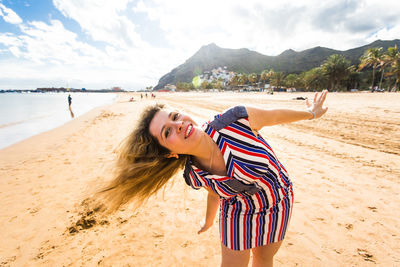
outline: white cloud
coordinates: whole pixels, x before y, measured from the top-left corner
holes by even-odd
[[[21,40],[13,34],[11,33],[0,33],[0,44],[2,44],[6,46],[18,46],[22,45]]]
[[[372,42],[378,39],[384,40],[399,39],[400,39],[400,25],[397,25],[393,27],[385,27],[374,34],[369,38],[367,40]]]
[[[0,73],[0,80],[19,79],[43,79],[43,81],[58,81],[58,86],[64,86],[65,81],[72,80],[81,82],[79,84],[70,84],[79,88],[83,84],[86,84],[88,88],[93,88],[90,85],[100,88],[110,87],[114,85],[124,85],[125,88],[136,89],[143,88],[139,85],[151,84],[154,83],[156,78],[150,79],[147,77],[150,70],[146,65],[145,56],[141,50],[128,50],[118,49],[112,46],[108,47],[103,51],[84,42],[79,41],[77,34],[65,29],[63,24],[57,20],[51,20],[49,24],[39,21],[35,21],[25,24],[19,26],[22,34],[18,35],[8,33],[0,34],[0,43],[6,45],[11,53],[17,58],[21,58],[21,62],[0,62],[8,67]]]
[[[167,35],[166,38],[172,45],[187,53],[196,51],[201,45],[213,42],[220,46],[230,48],[239,48],[246,47],[268,55],[276,55],[287,49],[303,50],[318,45],[336,49],[350,49],[355,45],[366,44],[366,38],[371,30],[382,27],[391,20],[395,23],[399,23],[400,19],[397,15],[400,11],[400,5],[398,1],[345,1],[322,1],[317,0],[301,1],[266,1],[251,0],[243,1],[233,0],[228,3],[220,1],[206,0],[199,2],[173,0],[167,1],[156,0],[152,1],[139,1],[133,11],[147,13],[149,18],[158,22]]]
[[[20,26],[22,34],[18,36],[19,41],[19,46],[22,50],[22,54],[25,58],[36,62],[45,64],[47,60],[59,61],[60,63],[67,64],[74,64],[89,61],[94,48],[84,43],[77,40],[77,35],[70,31],[66,30],[61,22],[57,20],[51,20],[49,24],[38,21],[34,21]],[[101,54],[101,52],[97,51],[96,55]]]
[[[117,0],[113,1],[101,0],[75,0],[71,1],[63,0],[54,0],[53,2],[57,9],[61,11],[64,16],[72,19],[78,22],[84,32],[90,36],[96,41],[101,41],[124,48],[129,47],[141,47],[145,45],[140,36],[136,33],[134,24],[129,20],[125,14],[127,4],[133,0]]]
[[[14,56],[18,58],[21,56],[21,52],[18,47],[14,46],[10,47],[9,49]]]
[[[23,21],[13,10],[6,7],[1,3],[0,4],[0,16],[7,22],[13,24],[19,24],[23,22]]]
[[[232,0],[228,2],[211,0],[195,1],[167,0],[118,0],[114,1],[100,0],[53,0],[54,5],[64,16],[77,22],[80,26],[85,38],[67,28],[60,20],[23,22],[17,14],[0,3],[0,14],[7,22],[20,24],[20,33],[0,33],[0,42],[14,58],[14,61],[0,61],[0,65],[7,65],[6,71],[0,74],[0,79],[33,79],[54,82],[54,86],[65,86],[66,81],[70,81],[70,87],[104,88],[119,85],[126,88],[137,89],[156,84],[159,78],[189,58],[202,46],[213,42],[224,48],[248,48],[267,55],[276,55],[289,48],[299,51],[316,46],[322,46],[343,50],[367,44],[377,39],[391,39],[400,38],[400,2],[396,0],[330,0],[324,1],[314,0],[292,1]],[[158,25],[156,38],[168,43],[163,47],[152,43],[139,34],[139,30],[151,24],[144,25],[143,16],[154,25]],[[1,55],[5,54],[5,49],[0,49]]]

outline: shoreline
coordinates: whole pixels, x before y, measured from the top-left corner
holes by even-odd
[[[248,104],[270,108],[304,108],[304,101],[290,99],[301,94],[310,98],[312,93],[285,93],[269,96],[264,94],[206,93],[158,93],[156,99],[140,99],[140,93],[126,93],[112,104],[96,108],[61,126],[0,150],[0,202],[0,217],[3,233],[0,243],[0,262],[6,266],[98,265],[103,266],[122,265],[149,266],[217,266],[220,260],[219,234],[217,222],[205,233],[197,235],[198,225],[205,212],[206,190],[193,190],[185,185],[180,171],[168,184],[167,189],[151,198],[135,212],[130,204],[107,218],[96,214],[88,215],[86,205],[83,201],[96,187],[112,178],[110,166],[114,163],[118,146],[131,130],[141,111],[147,104],[163,102],[183,110],[202,121],[229,106],[237,104]],[[393,212],[400,204],[398,193],[400,189],[400,134],[399,107],[400,94],[331,94],[327,98],[328,113],[324,119],[263,128],[260,132],[271,146],[289,173],[294,186],[295,202],[292,217],[285,240],[275,259],[276,266],[352,266],[392,266],[400,263],[400,219]],[[91,227],[71,233],[69,228],[77,226],[80,220],[95,221]],[[128,101],[133,95],[135,102]]]
[[[75,108],[69,108],[69,111],[71,118],[67,120],[61,124],[55,123],[55,125],[53,121],[51,128],[48,128],[42,124],[45,122],[40,123],[38,128],[42,128],[39,132],[32,135],[28,135],[24,138],[20,140],[16,141],[12,141],[4,146],[0,147],[0,151],[9,147],[13,145],[17,144],[37,135],[50,131],[59,127],[61,127],[66,124],[77,119],[78,118],[99,107],[110,105],[113,103],[117,102],[120,97],[119,98],[118,93],[114,98],[111,103],[105,103],[98,106],[93,107],[83,113],[80,113],[78,108],[78,113],[77,117],[74,113],[73,109]],[[15,121],[11,122],[0,125],[0,129],[14,126],[26,123],[31,121],[32,118],[28,118],[23,120]],[[46,117],[46,115],[42,115],[38,117],[34,117],[33,119],[42,118]],[[55,94],[53,93],[47,93],[50,94]],[[62,93],[56,93],[58,94],[56,95],[60,94]]]

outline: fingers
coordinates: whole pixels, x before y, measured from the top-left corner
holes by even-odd
[[[198,234],[202,234],[201,233],[206,231],[207,230],[209,229],[205,227],[202,227],[198,232]]]
[[[315,92],[313,103],[315,103],[317,99],[318,95],[318,91],[316,94]]]
[[[328,109],[327,107],[323,107],[323,104],[326,99],[328,91],[329,90],[323,90],[320,96],[317,99],[317,96],[315,96],[315,98],[313,106],[313,110],[316,114],[316,118],[320,118],[322,116],[326,113]],[[318,94],[314,94],[316,95]]]
[[[327,96],[328,92],[328,90],[325,90],[324,95],[324,97],[322,102],[324,102]]]
[[[319,100],[318,98],[318,102],[322,103],[321,104],[325,101],[328,91],[329,90],[323,90],[321,94]]]
[[[205,223],[205,219],[203,218],[200,222],[200,227],[201,227],[199,231],[198,230],[198,234],[199,234],[206,231],[209,227],[207,227]]]

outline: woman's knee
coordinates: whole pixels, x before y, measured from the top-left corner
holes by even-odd
[[[233,250],[228,248],[222,244],[221,245],[221,254],[222,258],[221,267],[237,267],[248,266],[249,261],[250,257],[250,250],[239,251]]]
[[[258,263],[252,265],[255,266],[273,266],[268,264],[269,263],[273,264],[272,263],[274,255],[276,254],[280,247],[282,243],[282,241],[278,241],[280,242],[273,243],[259,247],[258,247],[252,249],[253,255],[253,263]],[[265,263],[265,265],[263,264],[258,264],[259,263]]]

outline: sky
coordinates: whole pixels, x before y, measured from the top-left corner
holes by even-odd
[[[246,48],[270,56],[278,55],[288,49],[299,51],[319,46],[340,50],[345,50],[368,44],[378,39],[385,40],[400,39],[400,0],[299,0],[295,1],[287,0],[272,1],[262,0],[232,0],[228,1],[210,0],[195,1],[189,0],[52,0],[0,0],[0,89],[30,89],[40,87],[62,87],[96,89],[105,89],[118,86],[126,90],[139,90],[149,86],[155,86],[163,75],[182,64],[203,46],[213,43],[223,48]]]

